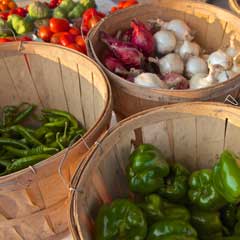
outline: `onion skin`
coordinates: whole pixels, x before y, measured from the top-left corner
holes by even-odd
[[[232,58],[229,56],[223,51],[219,49],[219,50],[216,51],[210,54],[208,60],[208,65],[221,65],[224,69],[225,70],[229,70],[232,66]]]
[[[167,84],[166,84],[159,78],[157,74],[149,73],[142,73],[135,77],[133,82],[139,85],[151,88],[162,88],[166,89],[168,88]]]
[[[106,56],[105,57],[103,61],[104,65],[112,72],[117,74],[125,76],[124,75],[126,74],[120,74],[121,72],[123,73],[127,71],[125,67],[123,65],[116,57],[112,56],[109,54]]]
[[[116,58],[120,60],[126,67],[131,67],[140,68],[144,60],[144,58],[143,54],[130,43],[120,41],[112,37],[108,34],[104,32],[101,32],[100,34],[101,39],[108,47],[112,52]]]
[[[180,46],[179,54],[184,61],[188,60],[191,56],[199,56],[200,54],[200,47],[197,43],[193,42],[192,42],[185,40],[181,47]]]
[[[154,53],[155,47],[155,42],[152,34],[145,25],[141,22],[136,20],[132,20],[131,22],[131,26],[133,30],[132,35],[131,41],[133,45],[137,47],[138,49],[142,51],[145,56],[149,56]]]

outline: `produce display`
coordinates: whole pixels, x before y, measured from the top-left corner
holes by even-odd
[[[103,64],[112,72],[122,77],[131,82],[145,87],[167,89],[176,89],[180,90],[191,89],[198,89],[208,87],[216,83],[221,83],[239,74],[240,72],[240,48],[235,45],[235,36],[232,34],[229,46],[225,48],[212,52],[208,52],[194,40],[195,33],[195,29],[191,29],[183,20],[175,19],[165,23],[162,19],[150,20],[146,23],[133,19],[130,24],[130,28],[125,30],[119,30],[116,34],[112,36],[102,31],[100,36],[102,41],[107,47],[102,60]]]
[[[86,49],[85,38],[90,29],[96,25],[106,15],[96,10],[96,5],[94,0],[80,0],[76,2],[72,0],[50,0],[50,2],[45,2],[35,1],[31,3],[25,8],[17,7],[16,3],[9,0],[3,0],[0,4],[0,43],[15,41],[30,41],[34,40],[48,42],[55,44],[59,44],[86,54]],[[136,0],[129,0],[127,1],[120,1],[117,6],[110,11],[112,12],[131,6],[138,3]]]
[[[240,159],[233,153],[227,150],[222,153],[218,162],[214,165],[212,169],[202,169],[192,172],[192,173],[180,163],[169,164],[164,156],[158,148],[150,144],[141,144],[131,154],[129,160],[129,165],[126,170],[128,179],[129,188],[135,195],[135,201],[128,199],[117,199],[112,201],[112,203],[103,205],[100,209],[97,215],[95,227],[95,239],[100,240],[114,240],[118,239],[139,240],[240,240]]]
[[[41,161],[62,150],[70,145],[84,134],[85,130],[80,125],[75,117],[69,113],[64,111],[52,109],[43,109],[40,117],[34,115],[35,105],[24,103],[18,106],[5,106],[2,111],[2,118],[0,124],[0,150],[1,154],[0,159],[0,176],[9,174],[33,165]],[[35,121],[37,127],[33,127],[29,120]]]

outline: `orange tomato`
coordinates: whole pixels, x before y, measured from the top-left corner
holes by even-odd
[[[0,10],[3,11],[4,11],[8,10],[8,6],[3,4],[0,4]]]
[[[2,4],[7,5],[12,1],[9,0],[2,0]]]
[[[17,7],[16,3],[12,1],[8,3],[8,7],[11,9],[13,9]]]

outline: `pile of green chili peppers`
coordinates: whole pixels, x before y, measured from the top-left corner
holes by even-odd
[[[169,164],[164,156],[159,149],[152,145],[148,144],[142,144],[132,153],[129,159],[130,163],[127,169],[128,182],[130,190],[135,193],[135,201],[127,199],[119,199],[115,200],[110,204],[106,204],[101,207],[96,218],[95,231],[95,240],[102,240],[199,240],[240,240],[240,167],[238,158],[232,153],[226,150],[221,155],[219,160],[212,169],[203,169],[191,173],[182,165],[178,163],[174,164]]]
[[[33,165],[45,159],[69,146],[74,141],[81,137],[86,132],[80,125],[75,117],[69,113],[64,111],[52,109],[43,109],[41,116],[39,116],[37,121],[38,127],[32,127],[26,126],[30,119],[36,119],[34,112],[37,106],[27,103],[23,103],[18,106],[5,106],[2,110],[2,116],[0,124],[0,176],[6,175],[15,172]]]

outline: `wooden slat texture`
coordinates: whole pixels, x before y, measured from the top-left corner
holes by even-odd
[[[63,151],[29,168],[23,170],[7,176],[0,177],[0,239],[13,240],[25,240],[58,239],[68,230],[68,207],[69,185],[72,177],[88,150],[109,126],[111,115],[111,95],[109,83],[100,68],[85,56],[59,46],[33,42],[23,43],[20,51],[18,42],[0,45],[0,108],[12,104],[18,105],[23,102],[35,103],[38,107],[36,114],[40,112],[42,108],[53,108],[70,111],[87,130],[84,140],[80,139],[72,146],[62,167],[60,176],[58,170],[60,162],[65,156],[65,152]],[[64,183],[62,178],[66,179]]]

